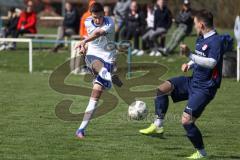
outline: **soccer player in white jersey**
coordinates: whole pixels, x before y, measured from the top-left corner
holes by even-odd
[[[112,81],[114,84],[114,79],[111,74],[113,70],[116,58],[116,49],[114,48],[109,49],[108,45],[114,43],[114,37],[115,31],[114,24],[113,20],[109,17],[104,16],[104,10],[102,4],[96,2],[96,3],[92,4],[90,8],[91,16],[85,20],[85,24],[88,33],[88,37],[82,41],[81,40],[77,46],[80,50],[81,53],[86,53],[86,57],[85,60],[88,67],[92,72],[95,76],[95,79],[93,83],[93,87],[91,96],[87,107],[85,113],[83,120],[80,126],[76,132],[76,136],[81,139],[85,137],[85,130],[97,106],[100,97],[104,89],[110,89],[112,85]]]

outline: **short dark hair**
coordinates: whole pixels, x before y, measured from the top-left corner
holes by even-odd
[[[211,12],[204,9],[202,10],[200,10],[195,13],[195,17],[199,20],[203,21],[206,27],[211,28],[214,26],[213,18],[213,14]]]
[[[16,9],[15,7],[11,7],[9,11],[12,13],[15,13]]]
[[[147,4],[147,7],[150,8],[154,8],[154,4],[155,3],[151,2]]]
[[[93,3],[90,7],[90,11],[91,13],[104,12],[104,9],[102,4],[97,2]]]

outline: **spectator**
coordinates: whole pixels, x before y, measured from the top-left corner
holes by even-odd
[[[110,6],[106,5],[104,6],[104,10],[105,16],[111,17],[114,21],[114,19]]]
[[[138,54],[139,50],[139,38],[145,26],[145,21],[143,13],[140,11],[138,5],[136,1],[132,1],[131,4],[130,9],[126,18],[126,22],[125,20],[126,25],[125,32],[127,41],[128,40],[132,40],[130,39],[134,38],[134,47],[133,45],[134,50],[132,52],[133,56],[134,54]]]
[[[142,50],[139,52],[138,53],[139,56],[143,55],[145,50],[150,49],[148,48],[153,48],[153,43],[150,39],[152,34],[154,31],[154,12],[155,12],[154,8],[154,4],[152,3],[151,3],[147,5],[147,16],[146,20],[147,24],[147,28],[145,30],[145,34],[143,34],[142,39]]]
[[[119,41],[119,35],[123,35],[121,36],[125,35],[123,34],[122,33],[124,29],[124,22],[125,18],[128,13],[130,4],[131,4],[131,0],[118,0],[118,1],[115,7],[113,12],[115,17],[116,24],[115,29],[116,33],[115,31],[115,41]],[[123,36],[122,38],[124,38]]]
[[[34,34],[37,33],[36,25],[37,23],[37,18],[36,14],[33,10],[33,3],[32,1],[28,1],[27,4],[26,10],[21,13],[20,16],[17,27],[17,33],[16,37],[20,37],[18,36],[21,35],[25,33],[30,33]]]
[[[71,58],[70,64],[71,70],[72,70],[74,74],[84,75],[88,73],[88,71],[84,58],[85,60],[85,56],[84,55],[80,55],[78,56],[77,56],[72,59]],[[88,8],[86,12],[82,15],[80,22],[79,34],[80,34],[81,39],[83,39],[87,38],[88,35],[87,32],[85,25],[85,21],[89,16],[90,18],[91,14],[89,10],[90,6],[97,1],[93,0],[89,0]]]
[[[76,58],[71,59],[70,64],[71,70],[72,70],[74,74],[84,75],[88,73],[88,71],[84,58],[85,60],[85,56],[84,55],[80,55],[78,56],[74,57]],[[89,16],[90,18],[91,14],[89,10],[90,6],[97,1],[93,0],[89,0],[88,8],[86,12],[82,15],[80,22],[80,27],[79,32],[81,39],[85,39],[88,36],[87,31],[85,25],[85,21]],[[81,66],[79,65],[82,64]]]
[[[21,13],[18,20],[11,21],[11,25],[17,30],[15,31],[11,30],[13,31],[11,33],[13,38],[18,38],[20,34],[21,35],[25,33],[35,33],[37,32],[36,25],[37,20],[36,15],[36,14],[33,10],[33,3],[32,1],[28,1],[27,3],[27,7],[26,7],[25,11],[21,12]],[[16,43],[12,43],[11,46],[8,47],[11,49],[15,49],[16,47]],[[15,22],[17,22],[17,27],[16,25]],[[12,18],[11,20],[13,20]]]
[[[57,40],[60,41],[64,39],[64,36],[71,36],[75,34],[77,34],[77,32],[79,29],[79,16],[77,10],[73,7],[71,3],[67,2],[65,4],[65,13],[64,17],[63,24],[62,26],[58,27]],[[58,43],[55,44],[55,46],[52,51],[55,52],[57,52],[59,48],[63,47],[63,44],[58,42]]]
[[[85,24],[84,24],[86,19],[91,16],[91,14],[89,10],[90,6],[97,1],[93,0],[89,0],[89,4],[88,9],[83,15],[80,22],[80,37],[83,38],[87,37],[87,33],[86,29]]]
[[[164,47],[165,43],[165,35],[163,34],[166,34],[168,30],[171,26],[172,22],[172,14],[170,10],[169,11],[167,4],[168,6],[168,1],[166,0],[157,0],[157,8],[154,14],[154,30],[150,37],[150,38],[154,45],[154,47],[151,53],[150,52],[150,56],[160,56],[161,54],[162,53],[158,52],[158,46],[159,48],[158,39],[160,35],[161,37],[160,47]]]
[[[17,33],[17,26],[19,18],[19,11],[18,13],[14,7],[10,8],[10,9],[8,13],[8,20],[6,26],[6,28],[3,28],[2,31],[2,37],[5,38],[6,38],[11,35],[11,37],[15,38]],[[15,49],[15,43],[10,43],[8,44],[4,42],[0,48],[0,51],[7,49]]]
[[[193,23],[192,10],[190,4],[188,0],[184,0],[184,2],[182,6],[182,8],[180,12],[176,18],[177,29],[174,32],[169,42],[167,43],[166,48],[159,48],[159,50],[163,53],[161,54],[167,55],[173,51],[179,44],[184,38],[192,32]]]

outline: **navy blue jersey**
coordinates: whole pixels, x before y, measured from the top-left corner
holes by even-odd
[[[193,87],[209,89],[210,88],[219,88],[221,83],[222,75],[223,54],[222,46],[222,42],[220,37],[217,33],[213,33],[213,34],[209,36],[204,38],[205,37],[201,36],[197,39],[196,44],[195,54],[203,57],[216,59],[217,63],[214,69],[205,68],[200,66],[196,64],[194,64],[193,68],[192,83]]]

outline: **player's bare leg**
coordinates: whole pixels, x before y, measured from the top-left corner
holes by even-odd
[[[98,74],[99,76],[105,80],[110,81],[112,81],[111,77],[111,73],[106,69],[108,68],[105,68],[103,63],[99,60],[95,60],[92,65],[92,70],[93,68],[94,73]]]
[[[140,130],[139,132],[143,134],[149,135],[148,134],[160,133],[160,134],[164,132],[163,127],[163,123],[166,112],[167,112],[169,103],[168,96],[172,92],[174,88],[172,84],[168,81],[166,81],[158,87],[157,91],[157,95],[155,99],[155,110],[156,118],[152,124],[148,128]]]
[[[120,87],[124,84],[122,82],[116,74],[113,74],[113,75],[109,72],[107,70],[104,66],[102,62],[98,60],[95,60],[93,64],[92,65],[93,70],[94,74],[98,74],[100,76],[104,79],[109,81],[113,81],[111,82],[119,87]]]

